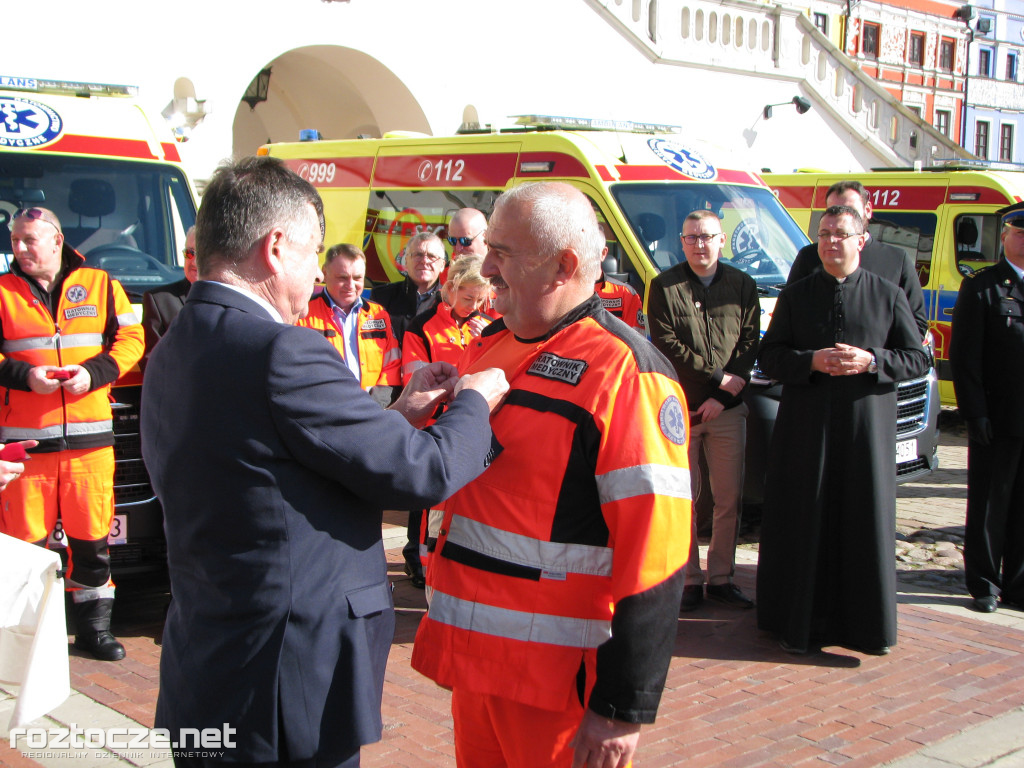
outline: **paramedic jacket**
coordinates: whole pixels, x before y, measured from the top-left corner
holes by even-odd
[[[427,614],[418,628],[412,666],[444,687],[456,686],[542,708],[565,711],[575,698],[600,715],[634,723],[654,722],[674,643],[690,529],[690,489],[685,398],[668,361],[645,339],[603,309],[596,294],[572,311],[542,339],[518,341],[499,319],[474,340],[463,361],[464,374],[490,366],[504,367],[511,388],[501,408],[491,417],[495,457],[486,472],[447,500],[436,549],[427,578],[434,591]]]
[[[378,386],[394,387],[401,384],[401,351],[392,329],[390,316],[380,304],[363,299],[357,318],[358,353],[360,368],[360,387],[365,390]],[[346,340],[341,329],[337,326],[327,294],[324,291],[309,302],[309,312],[307,316],[299,320],[297,325],[313,329],[321,333],[338,351],[344,361]]]
[[[34,279],[26,275],[14,260],[9,273],[0,276],[0,386],[5,390],[0,416],[0,441],[36,439],[41,443],[34,451],[41,452],[113,446],[114,438],[109,392],[112,384],[138,362],[144,351],[144,331],[122,287],[104,271],[83,266],[85,258],[65,244],[62,257],[62,271],[49,294]],[[71,395],[62,387],[47,395],[32,392],[27,382],[29,370],[38,365],[65,366],[78,363],[91,374],[91,390],[80,396]]]

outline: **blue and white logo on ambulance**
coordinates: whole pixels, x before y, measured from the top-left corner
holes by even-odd
[[[670,395],[663,403],[659,412],[659,424],[662,434],[669,440],[678,445],[685,445],[687,433],[687,421],[684,417],[682,406],[678,398]]]
[[[708,180],[714,178],[717,174],[717,169],[696,151],[670,140],[659,138],[648,139],[648,144],[652,151],[665,163],[678,172],[695,179]]]
[[[30,148],[48,144],[59,137],[63,128],[63,122],[59,114],[46,105],[25,99],[0,97],[0,146],[23,148]]]
[[[731,248],[734,260],[742,259],[754,255],[759,255],[763,253],[763,246],[761,240],[760,226],[756,220],[747,218],[742,220],[733,232],[731,240]]]

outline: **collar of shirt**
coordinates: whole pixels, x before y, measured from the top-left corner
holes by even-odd
[[[323,292],[329,307],[340,321],[344,320],[352,314],[358,314],[358,312],[363,306],[363,301],[361,296],[357,296],[356,300],[348,310],[342,309],[325,288]]]
[[[1020,268],[1008,259],[1004,259],[1017,275],[1018,279],[1024,282],[1024,269]]]
[[[219,284],[229,289],[241,294],[254,301],[266,310],[276,322],[284,324],[284,320],[277,309],[264,299],[253,292],[240,286],[223,282],[215,281],[211,281]]]

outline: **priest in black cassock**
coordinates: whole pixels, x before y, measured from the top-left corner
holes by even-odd
[[[831,644],[880,655],[896,642],[895,508],[896,382],[924,374],[931,364],[904,293],[897,285],[859,267],[859,257],[865,241],[863,218],[849,206],[831,206],[819,224],[818,247],[823,269],[784,288],[758,352],[761,371],[784,384],[770,452],[757,575],[758,627],[776,633],[784,650],[801,654]]]

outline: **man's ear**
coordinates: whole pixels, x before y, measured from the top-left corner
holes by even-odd
[[[554,279],[555,284],[562,284],[570,282],[576,275],[579,269],[580,262],[580,258],[577,252],[571,248],[564,248],[559,252]]]
[[[284,249],[286,236],[283,230],[279,228],[274,228],[259,241],[259,254],[262,265],[271,275],[278,275],[284,271]]]

